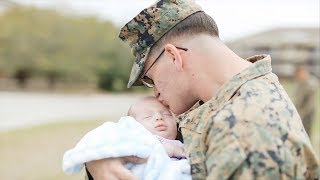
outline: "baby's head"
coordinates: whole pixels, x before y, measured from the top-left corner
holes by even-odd
[[[167,107],[166,107],[161,103],[154,97],[153,96],[149,96],[143,98],[131,106],[128,112],[128,115],[134,118],[140,123],[149,131],[153,134],[156,135],[169,139],[173,140],[176,138],[177,134],[177,130],[176,123],[172,114]]]

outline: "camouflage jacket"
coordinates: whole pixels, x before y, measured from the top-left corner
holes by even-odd
[[[248,59],[254,64],[235,76],[221,87],[214,98],[195,109],[178,118],[179,130],[182,134],[186,150],[189,155],[188,159],[191,165],[191,172],[194,179],[274,179],[319,179],[319,162],[312,147],[309,139],[304,129],[300,118],[293,104],[284,89],[280,84],[276,75],[271,72],[271,60],[270,56],[259,55]]]

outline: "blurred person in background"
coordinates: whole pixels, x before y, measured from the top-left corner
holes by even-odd
[[[317,82],[313,80],[308,71],[305,67],[300,65],[296,68],[295,73],[295,85],[294,102],[302,121],[304,127],[308,135],[311,137],[311,134],[312,126],[315,116],[315,110],[316,92]]]

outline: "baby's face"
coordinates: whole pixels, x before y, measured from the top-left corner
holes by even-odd
[[[171,112],[155,98],[146,98],[148,99],[144,99],[133,106],[132,111],[136,120],[140,123],[148,130],[153,134],[156,135],[169,139],[175,139],[177,134],[177,130],[176,123],[173,116]]]

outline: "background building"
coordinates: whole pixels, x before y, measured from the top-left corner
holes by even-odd
[[[280,78],[292,78],[294,73],[295,67],[297,65],[306,65],[311,74],[319,79],[320,79],[320,45],[319,28],[278,28],[252,35],[228,42],[227,45],[243,58],[249,57],[256,54],[270,54],[272,58],[272,62],[273,70]]]

